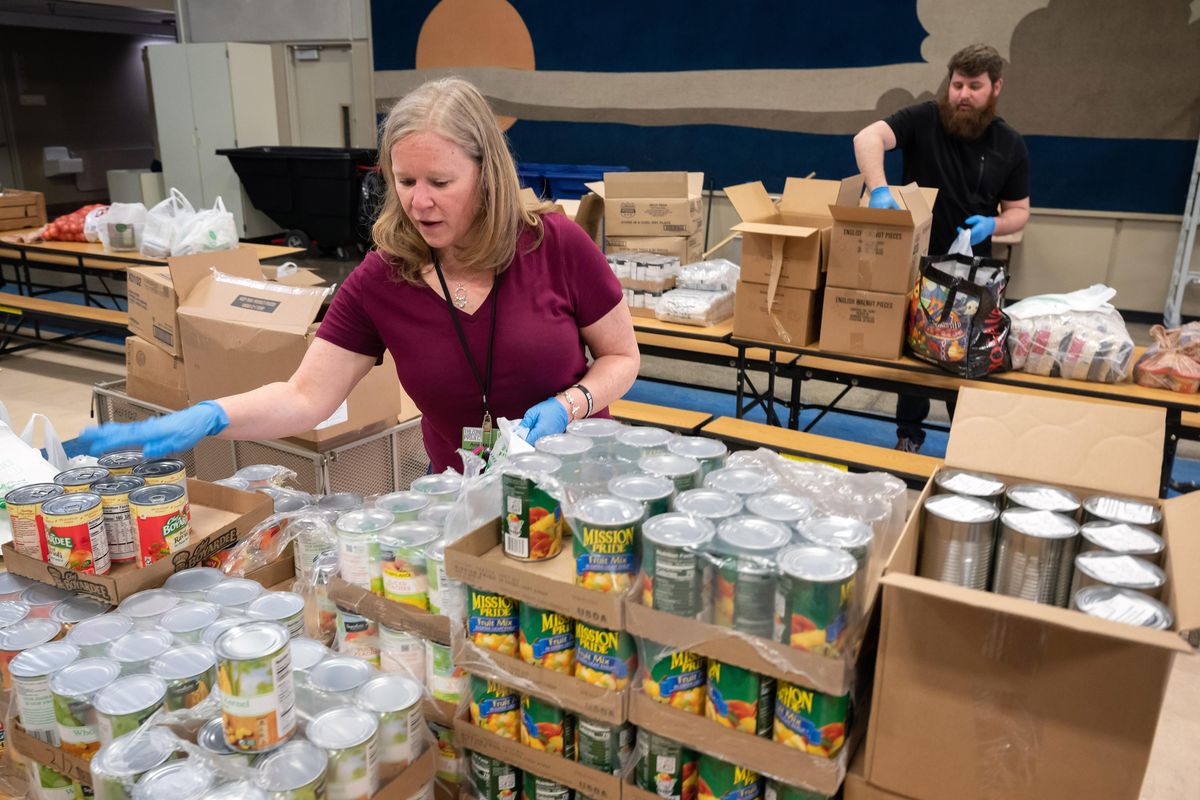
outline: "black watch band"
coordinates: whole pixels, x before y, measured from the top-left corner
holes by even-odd
[[[593,397],[590,391],[586,387],[579,383],[578,383],[569,388],[576,388],[581,391],[585,398],[587,406],[585,417],[590,417],[594,409],[593,407],[594,403]]]

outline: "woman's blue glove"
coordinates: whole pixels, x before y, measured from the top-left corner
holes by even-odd
[[[555,398],[550,398],[530,408],[525,414],[521,422],[521,426],[529,430],[526,440],[531,445],[543,436],[565,432],[569,420],[567,411],[563,404]]]
[[[898,209],[900,208],[890,191],[889,187],[885,185],[876,188],[870,192],[869,207],[880,209]]]
[[[131,423],[110,423],[85,429],[75,442],[91,455],[98,456],[123,448],[140,447],[148,460],[191,449],[205,437],[218,434],[229,425],[229,417],[217,402],[208,400],[175,413]]]
[[[972,246],[978,245],[993,234],[995,227],[995,217],[976,215],[968,217],[965,221],[965,225],[969,227],[971,231],[970,242]],[[964,228],[957,228],[960,234]]]

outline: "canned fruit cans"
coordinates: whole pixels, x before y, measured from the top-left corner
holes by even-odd
[[[180,760],[169,762],[146,772],[138,781],[134,788],[132,800],[160,800],[165,797],[174,800],[200,800],[216,781],[216,777],[211,770],[197,761]]]
[[[743,517],[725,521],[718,527],[713,547],[717,560],[714,588],[714,623],[753,635],[770,639],[774,628],[776,581],[775,560],[778,552],[792,540],[790,531],[777,523],[762,519]]]
[[[110,472],[106,469],[98,467],[80,467],[66,470],[59,473],[54,477],[54,483],[63,487],[66,494],[88,492],[91,484],[95,482],[104,480],[110,477]]]
[[[122,676],[146,672],[151,662],[170,650],[175,644],[171,634],[160,630],[139,630],[135,629],[110,643],[106,651],[106,656],[120,666]]]
[[[693,458],[701,464],[701,478],[711,472],[724,466],[728,451],[726,445],[721,441],[707,437],[691,436],[677,436],[670,441],[667,446],[668,452],[675,455]]]
[[[356,657],[378,667],[380,664],[379,627],[377,622],[337,607],[336,616],[336,626],[335,645],[337,652],[343,655]]]
[[[776,600],[775,639],[794,648],[824,656],[837,657],[845,651],[851,606],[855,591],[858,564],[850,553],[840,550],[812,545],[797,545],[785,549],[779,556],[780,573]]]
[[[177,572],[168,577],[164,583],[162,588],[175,592],[183,600],[203,600],[208,589],[225,580],[225,576],[220,570],[208,567],[194,567]]]
[[[1138,591],[1106,585],[1092,585],[1075,590],[1071,607],[1089,615],[1103,619],[1160,630],[1170,630],[1174,624],[1173,614],[1164,604]]]
[[[108,744],[118,737],[137,730],[162,707],[166,697],[167,687],[164,681],[151,675],[130,675],[117,679],[96,694],[93,703],[96,714],[98,732],[101,744]]]
[[[501,473],[501,489],[505,523],[504,528],[503,549],[505,554],[517,560],[538,561],[554,557],[562,550],[563,524],[560,500],[551,493],[557,491],[557,482],[546,473],[508,467]],[[549,461],[558,461],[547,456],[543,458]]]
[[[462,488],[462,476],[454,473],[446,473],[426,475],[411,482],[410,490],[428,496],[433,504],[453,504]]]
[[[523,772],[521,800],[573,800],[575,793],[571,788],[536,775],[527,770]]]
[[[576,660],[575,677],[594,685],[613,690],[624,689],[629,683],[632,675],[637,666],[637,653],[631,636],[623,631],[608,630],[576,621]]]
[[[148,589],[131,594],[119,604],[118,609],[120,613],[133,621],[135,628],[143,630],[155,629],[164,615],[178,606],[180,601],[176,593],[163,589]]]
[[[379,631],[380,667],[385,673],[399,673],[411,678],[419,684],[426,683],[426,654],[423,640],[407,631],[396,629],[380,624]]]
[[[422,749],[423,717],[421,709],[422,687],[416,681],[402,675],[385,675],[371,679],[358,690],[356,701],[361,708],[376,715],[379,720],[380,758],[382,764],[406,766],[416,760]]]
[[[216,605],[205,602],[183,602],[163,614],[156,624],[159,628],[171,634],[179,643],[196,644],[201,642],[204,631],[219,618],[220,610]]]
[[[90,763],[90,769],[96,800],[131,800],[133,786],[143,774],[168,762],[176,755],[177,738],[164,728],[153,727],[140,732],[119,737],[99,750]]]
[[[469,752],[468,759],[471,782],[480,800],[516,800],[521,780],[521,772],[509,764],[476,752]]]
[[[560,460],[564,465],[570,463],[577,463],[590,453],[592,449],[592,440],[584,436],[568,433],[546,435],[538,439],[534,445],[535,451],[541,454],[552,456]]]
[[[425,551],[428,587],[429,611],[434,614],[455,616],[460,619],[465,612],[466,600],[466,592],[465,585],[449,578],[445,565],[445,541],[439,541],[429,546]]]
[[[29,606],[29,619],[50,618],[55,608],[64,601],[74,596],[73,592],[46,584],[37,583],[30,586],[21,593],[19,601]]]
[[[295,729],[294,688],[291,666],[291,654],[287,629],[275,622],[258,621],[241,624],[221,634],[214,649],[218,660],[218,684],[221,690],[221,705],[226,741],[234,749],[251,752],[269,750],[287,739]]]
[[[773,740],[813,755],[829,758],[836,756],[843,746],[848,723],[849,695],[834,696],[824,694],[784,681],[778,681],[774,719]]]
[[[262,756],[255,766],[258,784],[269,793],[270,800],[320,800],[326,797],[326,779],[329,757],[325,751],[311,742],[293,739],[270,753]]]
[[[133,630],[133,621],[121,613],[111,613],[79,622],[66,634],[65,641],[79,647],[81,657],[96,657],[105,655],[109,645]]]
[[[751,496],[745,499],[745,509],[747,513],[783,524],[791,528],[811,518],[816,510],[813,502],[808,498],[784,492],[770,492]]]
[[[736,765],[701,752],[698,759],[698,800],[754,800],[762,795],[763,782],[758,773],[745,767]]]
[[[210,646],[199,644],[194,644],[173,649],[155,659],[150,665],[150,674],[163,681],[166,689],[163,705],[168,712],[196,707],[210,696],[216,683],[216,658]]]
[[[533,749],[561,756],[573,761],[576,756],[576,717],[558,706],[530,695],[522,695],[521,700],[521,716],[520,739],[521,743]]]
[[[117,680],[120,675],[120,666],[110,659],[98,658],[89,658],[76,661],[63,668],[50,678],[49,687],[52,697],[55,718],[62,749],[72,755],[90,760],[99,749],[101,744],[98,726],[92,704],[92,699],[97,693]]]
[[[500,737],[518,741],[521,714],[519,697],[516,692],[494,681],[471,675],[469,681],[471,698],[470,705],[470,717],[473,724]]]
[[[98,459],[97,466],[108,470],[111,476],[125,476],[132,475],[135,468],[143,462],[144,458],[141,450],[131,449],[107,453]]]
[[[361,709],[347,706],[327,710],[314,717],[307,726],[306,735],[310,742],[326,751],[329,761],[326,773],[326,797],[330,800],[369,800],[379,789],[379,724],[375,716]]]
[[[642,558],[640,578],[643,606],[686,617],[696,617],[704,611],[706,589],[708,585],[708,559],[703,553],[716,535],[716,528],[709,521],[683,513],[669,513],[647,520],[642,527]]]
[[[28,485],[11,490],[3,497],[11,524],[14,548],[18,553],[44,562],[48,559],[42,506],[44,502],[65,494],[63,487],[53,483],[41,483]]]
[[[870,526],[858,520],[836,516],[823,516],[810,519],[800,525],[798,529],[799,537],[805,542],[824,547],[842,550],[853,556],[861,573],[865,571],[874,535]],[[978,504],[971,504],[977,508]]]
[[[341,514],[336,522],[338,563],[342,579],[378,595],[383,596],[383,583],[378,536],[392,524],[394,519],[391,513],[378,509],[362,509]]]
[[[697,800],[698,784],[698,758],[696,753],[665,737],[642,731],[637,736],[638,760],[635,767],[635,783],[643,790],[654,793],[665,800]]]
[[[708,664],[705,709],[705,716],[728,728],[761,737],[771,738],[772,734],[775,697],[775,680],[735,665],[710,660]]]
[[[695,459],[670,453],[645,456],[638,460],[638,468],[643,472],[650,475],[665,478],[672,481],[678,493],[697,488],[700,484],[702,472],[701,463]]]
[[[705,658],[694,653],[665,646],[643,639],[642,687],[645,694],[657,702],[697,715],[704,713],[705,684]]]
[[[700,488],[688,490],[677,495],[672,504],[672,511],[685,513],[705,519],[716,525],[723,521],[740,515],[744,509],[744,502],[739,496],[717,489]]]
[[[576,504],[569,519],[573,535],[573,552],[575,563],[576,584],[595,591],[625,593],[632,584],[636,568],[636,542],[640,537],[643,509],[639,503],[615,497],[599,495],[584,498]]]
[[[516,656],[518,647],[518,621],[516,603],[509,597],[472,588],[469,589],[469,605],[467,622],[468,632],[472,642],[483,648],[511,656]]]
[[[431,502],[430,496],[419,492],[407,491],[401,491],[380,496],[376,499],[374,504],[376,508],[392,513],[395,522],[412,521],[417,519],[421,511],[430,506]]]
[[[414,606],[427,611],[429,603],[428,593],[429,589],[425,557],[425,550],[441,536],[438,527],[422,522],[401,522],[391,526],[378,536],[383,586],[383,595],[386,599]]]
[[[632,750],[636,730],[631,723],[609,723],[578,716],[576,726],[576,758],[581,765],[612,774],[618,774]]]
[[[669,479],[657,476],[638,474],[631,474],[613,477],[608,484],[608,492],[615,497],[633,501],[641,504],[643,508],[643,519],[648,520],[658,515],[667,513],[670,509],[670,504],[675,495],[675,485]]]
[[[50,678],[64,668],[78,660],[80,656],[79,648],[66,642],[50,642],[20,652],[13,659],[9,666],[12,696],[15,700],[15,705],[17,716],[26,732],[38,739],[56,747],[61,745],[54,710],[53,697],[49,689]]]
[[[303,636],[304,632],[304,618],[305,604],[302,596],[293,592],[279,591],[277,592],[265,592],[251,602],[247,608],[247,615],[252,618],[279,622],[287,628],[291,637]]]
[[[132,474],[143,479],[147,485],[159,485],[172,484],[182,486],[186,491],[186,467],[183,461],[176,459],[157,459],[145,461],[134,467]]]
[[[428,640],[426,641],[427,671],[430,692],[436,700],[457,705],[469,691],[466,672],[454,663],[450,646]]]
[[[107,537],[104,528],[101,497],[93,493],[81,491],[46,500],[42,505],[42,515],[46,533],[47,563],[56,568],[98,575],[108,574],[111,563],[109,558]]]
[[[638,426],[636,427],[627,427],[617,433],[615,444],[615,457],[634,464],[643,456],[668,453],[667,447],[674,435],[666,430],[654,427]]]
[[[775,483],[772,475],[760,468],[747,466],[743,467],[727,466],[707,474],[704,479],[704,487],[718,489],[745,498],[770,491]]]
[[[104,527],[106,533],[111,561],[116,564],[137,561],[137,547],[132,517],[128,501],[129,493],[144,486],[145,482],[141,478],[131,475],[121,475],[93,483],[90,490],[101,497]]]
[[[233,615],[239,615],[247,612],[253,602],[263,595],[264,590],[261,584],[253,580],[241,578],[226,579],[212,587],[205,592],[205,602],[216,605],[224,616]]]
[[[560,613],[526,604],[519,604],[519,651],[521,659],[527,663],[569,675],[574,674],[575,654],[575,628],[574,621]]]
[[[586,438],[590,440],[592,444],[590,455],[597,458],[613,456],[617,435],[626,427],[612,418],[594,417],[579,420],[569,423],[565,433]]]
[[[173,483],[153,484],[147,479],[148,485],[130,492],[127,500],[131,513],[137,547],[137,565],[146,567],[187,547],[190,537],[190,528],[187,496],[184,486]]]

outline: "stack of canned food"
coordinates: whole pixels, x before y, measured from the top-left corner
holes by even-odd
[[[1155,504],[1137,499],[1097,494],[1080,500],[1074,493],[1056,486],[1023,483],[1010,485],[992,475],[945,469],[934,478],[938,493],[926,500],[922,512],[922,544],[918,575],[962,586],[1078,610],[1100,618],[1158,629],[1170,629],[1174,621],[1170,611],[1160,600],[1167,580],[1162,566],[1166,545],[1161,537],[1162,513]]]

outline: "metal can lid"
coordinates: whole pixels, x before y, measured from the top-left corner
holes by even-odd
[[[85,620],[100,616],[111,610],[109,604],[84,596],[76,595],[59,603],[52,609],[51,614],[52,619],[65,625],[74,625]]]
[[[13,489],[4,496],[5,503],[12,506],[39,503],[57,496],[62,496],[65,492],[62,486],[54,483],[34,483]]]
[[[17,654],[9,664],[9,671],[12,676],[18,678],[38,678],[54,674],[78,659],[80,654],[79,648],[65,641],[53,641],[23,651]]]
[[[416,512],[429,506],[430,500],[428,496],[419,492],[415,492],[411,491],[400,491],[382,495],[375,500],[375,507],[393,513],[407,513]]]
[[[791,541],[791,533],[786,527],[769,520],[750,517],[737,517],[721,522],[717,529],[715,544],[723,552],[735,555],[765,556],[776,552]]]
[[[951,522],[974,524],[992,523],[1000,516],[1000,512],[994,504],[975,496],[956,494],[939,494],[927,499],[923,508],[926,513]]]
[[[693,489],[682,492],[673,500],[672,507],[674,511],[693,514],[709,519],[726,519],[742,512],[744,505],[743,500],[737,495],[717,489]]]
[[[128,778],[142,774],[166,762],[176,750],[176,738],[164,728],[152,726],[140,728],[118,737],[98,750],[90,764],[95,775]]]
[[[1127,523],[1099,520],[1086,523],[1081,526],[1081,533],[1084,538],[1101,549],[1133,555],[1159,555],[1165,550],[1165,542],[1160,536],[1145,528]]]
[[[205,629],[220,617],[220,609],[214,603],[191,601],[181,603],[164,614],[157,623],[158,627],[173,634],[182,634]]]
[[[135,630],[114,641],[107,647],[107,656],[115,661],[127,663],[131,662],[148,661],[158,657],[169,650],[174,645],[174,638],[170,633],[160,630]]]
[[[359,534],[367,534],[376,533],[385,529],[394,523],[394,514],[377,508],[364,508],[353,511],[349,511],[338,516],[336,523],[337,530],[342,533]]]
[[[544,436],[538,439],[534,445],[536,451],[561,458],[582,456],[592,449],[593,445],[591,439],[587,437],[569,433],[563,433]]]
[[[292,666],[294,671],[306,672],[319,663],[332,655],[328,647],[316,640],[306,637],[295,637],[290,640],[290,647],[292,658]]]
[[[309,673],[310,686],[325,691],[339,693],[355,690],[369,680],[371,675],[371,668],[364,660],[350,656],[333,656],[325,659],[311,669]]]
[[[102,502],[100,496],[92,492],[74,492],[76,493],[65,494],[45,500],[42,505],[42,516],[61,516],[82,513],[100,506]]]
[[[506,470],[511,468],[515,470],[534,473],[557,474],[562,467],[562,460],[555,456],[537,452],[514,455],[510,457],[506,465]]]
[[[668,453],[643,456],[638,462],[638,467],[644,472],[654,475],[668,477],[699,473],[701,469],[700,462],[693,458]]]
[[[441,532],[439,528],[429,523],[417,521],[405,521],[391,524],[379,537],[381,545],[387,542],[391,547],[420,548],[427,546],[441,537]]]
[[[296,593],[284,591],[264,593],[252,601],[247,609],[248,616],[258,618],[272,620],[283,620],[304,612],[304,598]]]
[[[279,475],[280,469],[278,466],[267,464],[253,464],[239,468],[233,476],[252,482],[268,481],[275,478]]]
[[[166,797],[175,800],[199,800],[213,784],[215,779],[210,770],[196,761],[181,760],[167,763],[145,773],[135,784],[133,792],[133,800],[161,800]]]
[[[674,483],[665,477],[655,475],[635,474],[616,476],[608,482],[608,489],[610,493],[616,496],[642,502],[664,499],[670,497],[676,489]]]
[[[745,498],[745,511],[757,516],[788,524],[793,524],[810,518],[815,510],[814,503],[808,498],[785,492],[770,492]]]
[[[1057,487],[1033,484],[1023,484],[1010,487],[1005,494],[1010,503],[1022,507],[1037,510],[1073,514],[1080,508],[1079,499],[1069,491]]]
[[[312,498],[304,493],[286,489],[280,489],[273,487],[265,487],[258,489],[259,493],[266,494],[272,498],[274,513],[292,513],[314,506]]]
[[[1077,589],[1073,599],[1073,606],[1088,615],[1112,621],[1167,631],[1174,625],[1173,615],[1166,605],[1138,591],[1107,585],[1092,585]]]
[[[97,466],[81,467],[66,470],[57,474],[54,479],[54,483],[65,486],[89,485],[94,482],[108,478],[111,474],[108,469]]]
[[[0,602],[0,629],[24,620],[29,616],[32,607],[27,603],[17,600]]]
[[[161,616],[178,605],[180,601],[179,596],[173,591],[165,589],[150,589],[137,592],[124,599],[118,606],[119,612],[133,619]]]
[[[1094,579],[1110,585],[1137,590],[1151,591],[1162,587],[1166,581],[1165,573],[1162,569],[1148,561],[1131,555],[1101,551],[1087,551],[1075,556],[1075,569]]]
[[[143,451],[136,449],[114,451],[105,454],[98,459],[97,465],[106,469],[119,468],[128,468],[135,467],[144,461]]]
[[[718,440],[707,437],[697,436],[677,436],[668,443],[668,451],[673,454],[699,459],[706,459],[722,457],[728,453],[728,449],[724,443]]]
[[[103,496],[123,495],[144,486],[146,481],[136,475],[117,475],[92,483],[89,488],[91,492]]]
[[[947,469],[939,472],[935,477],[935,485],[944,492],[984,498],[997,497],[1003,494],[1006,484],[997,478],[988,474],[961,470]]]
[[[844,550],[855,550],[869,547],[873,539],[873,531],[870,526],[858,520],[846,517],[827,516],[810,519],[800,525],[799,532],[804,539],[816,545]]]
[[[244,622],[225,631],[217,638],[214,649],[219,659],[238,661],[262,657],[272,654],[288,644],[289,638],[288,630],[277,622],[259,621]]]
[[[668,512],[651,518],[644,523],[642,531],[643,539],[659,546],[702,548],[716,536],[716,527],[706,519],[679,512]]]
[[[31,580],[10,572],[5,571],[0,573],[0,594],[6,595],[21,592],[35,584],[35,582]]]
[[[422,509],[418,514],[417,519],[422,522],[426,522],[434,525],[441,529],[444,525],[447,518],[453,509],[452,504],[435,504]]]
[[[20,600],[34,607],[50,605],[60,603],[74,595],[69,591],[45,584],[38,583],[27,588],[21,593]]]
[[[133,490],[129,495],[128,501],[131,505],[146,506],[174,502],[184,498],[187,494],[185,489],[181,484],[166,483],[149,485]]]
[[[161,702],[166,694],[166,683],[157,676],[143,675],[130,675],[119,678],[98,692],[93,701],[93,706],[101,713],[112,716],[135,713]]]
[[[419,477],[410,484],[410,490],[428,494],[440,495],[460,492],[462,485],[462,476],[455,473],[439,473]]]
[[[237,490],[246,491],[250,489],[250,485],[248,481],[242,478],[234,477],[230,477],[213,481],[214,485],[217,485]]]
[[[219,570],[209,567],[194,567],[175,573],[168,577],[164,583],[162,588],[181,593],[192,593],[206,590],[225,580],[225,575]]]
[[[144,462],[134,468],[134,474],[143,477],[159,477],[171,475],[185,470],[185,465],[183,461],[176,459],[157,459]]]
[[[238,752],[229,745],[225,737],[222,717],[218,716],[204,724],[196,734],[196,745],[206,751],[218,755],[233,754]]]
[[[110,613],[104,615],[79,622],[67,633],[65,640],[81,647],[91,647],[111,643],[132,630],[134,624],[132,619],[120,613]]]
[[[205,592],[205,601],[223,607],[247,605],[265,592],[262,585],[251,579],[237,578],[223,581],[213,586]]]
[[[350,492],[341,492],[323,496],[318,499],[317,504],[318,508],[342,511],[349,511],[357,508],[363,505],[364,499],[362,495]]]
[[[625,426],[615,420],[606,418],[586,418],[568,424],[566,432],[572,434],[586,437],[593,440],[599,439],[603,440],[614,438]]]
[[[246,619],[242,617],[223,617],[218,619],[204,630],[201,638],[203,643],[212,647],[221,634],[230,629],[246,623]]]
[[[416,707],[422,700],[422,688],[416,681],[403,675],[394,673],[379,676],[371,679],[361,686],[356,695],[356,702],[363,708],[374,713],[386,713],[403,711]]]
[[[616,439],[619,444],[636,448],[657,447],[666,447],[675,435],[662,428],[643,426],[625,427],[618,433]]]
[[[267,755],[263,756],[256,764],[259,782],[267,791],[284,793],[305,787],[319,779],[327,769],[328,755],[324,750],[310,742],[302,740],[295,740],[285,743]]]
[[[1068,516],[1056,512],[1023,507],[1009,508],[1001,514],[1001,525],[1018,533],[1039,538],[1069,538],[1075,536],[1079,530],[1078,524]]]
[[[617,497],[606,495],[593,495],[581,499],[575,506],[570,516],[583,524],[607,526],[616,525],[624,526],[631,525],[642,519],[644,510],[640,503]]]
[[[247,779],[221,785],[212,789],[202,796],[201,800],[269,800],[266,792]]]
[[[78,660],[61,669],[50,678],[49,687],[52,694],[68,697],[89,697],[114,681],[120,676],[121,669],[118,663],[110,658],[94,657]]]
[[[749,467],[724,467],[710,472],[705,476],[704,487],[719,489],[743,496],[764,493],[772,487],[773,481],[767,473],[761,470]]]
[[[786,548],[780,552],[778,562],[782,572],[795,578],[814,583],[840,583],[850,579],[857,572],[858,564],[855,558],[844,550],[816,545],[794,545]]]
[[[1160,509],[1147,502],[1131,498],[1103,495],[1087,497],[1083,503],[1084,510],[1093,516],[1106,520],[1144,526],[1158,526],[1162,520],[1162,513]]]
[[[193,644],[172,649],[155,659],[150,665],[151,674],[163,680],[181,680],[195,677],[215,666],[216,662],[215,654],[210,646],[201,644]]]
[[[306,730],[307,738],[314,744],[326,750],[340,750],[360,745],[375,736],[379,726],[378,719],[373,715],[361,709],[349,706],[329,709],[318,714],[310,720]]]

